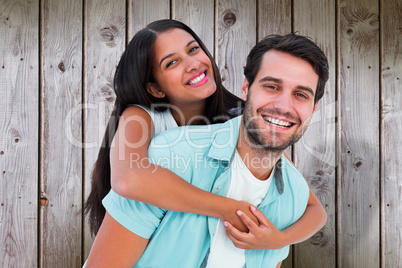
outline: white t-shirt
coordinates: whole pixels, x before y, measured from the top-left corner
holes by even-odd
[[[273,178],[274,170],[271,173],[270,177],[266,180],[257,180],[245,165],[236,149],[231,166],[231,177],[230,184],[226,196],[233,199],[246,201],[256,206],[260,204],[267,193]],[[245,250],[237,248],[234,245],[227,235],[223,224],[223,220],[220,219],[212,242],[207,264],[207,268],[222,268],[229,267],[227,268],[245,267]]]
[[[145,110],[150,116],[153,122],[154,126],[154,135],[156,135],[162,132],[171,128],[178,127],[178,126],[174,118],[169,109],[164,110],[166,111],[161,112],[149,109],[149,108],[139,105],[134,105],[132,106],[137,106]]]

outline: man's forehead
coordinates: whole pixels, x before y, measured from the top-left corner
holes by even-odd
[[[280,83],[291,82],[296,83],[303,87],[311,88],[315,94],[318,81],[318,75],[315,71],[311,64],[307,61],[303,59],[297,57],[285,52],[281,52],[276,50],[270,50],[265,52],[262,59],[260,67],[255,79],[256,82],[263,82],[270,81]]]

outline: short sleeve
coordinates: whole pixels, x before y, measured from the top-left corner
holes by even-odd
[[[102,200],[103,205],[109,214],[119,223],[127,229],[137,235],[144,238],[149,239],[152,235],[159,225],[165,213],[165,210],[148,204],[132,200],[127,199],[119,195],[112,190],[111,190],[106,197]]]

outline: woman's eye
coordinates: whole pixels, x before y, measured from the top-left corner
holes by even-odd
[[[171,60],[173,61],[169,61],[166,65],[166,68],[170,67],[172,64],[176,63],[176,60]]]
[[[195,46],[193,47],[188,51],[191,53],[199,49],[201,47]]]

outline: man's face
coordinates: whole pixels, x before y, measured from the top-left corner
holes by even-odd
[[[244,125],[247,130],[246,141],[251,147],[258,148],[262,148],[273,151],[282,151],[300,139],[309,124],[312,115],[316,107],[314,104],[314,98],[318,81],[318,76],[312,67],[308,62],[289,54],[273,50],[268,50],[264,55],[258,72],[253,83],[250,87],[247,80],[244,81],[242,88],[242,95],[243,99],[247,100],[243,117]]]

